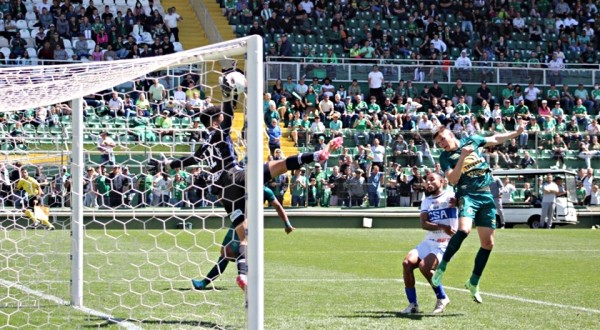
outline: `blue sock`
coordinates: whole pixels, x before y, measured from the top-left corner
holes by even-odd
[[[412,303],[417,304],[417,299],[416,288],[409,288],[405,287],[405,290],[409,303]]]
[[[435,292],[437,299],[445,299],[446,297],[446,295],[443,289],[443,287],[441,284],[437,287],[432,287],[434,292]]]

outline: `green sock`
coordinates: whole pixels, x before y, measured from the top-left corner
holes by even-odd
[[[443,261],[437,266],[445,272],[446,265],[451,259],[455,253],[459,250],[464,240],[468,235],[465,231],[458,230],[452,237],[449,242],[445,252],[443,256]]]
[[[446,270],[447,262],[444,260],[443,260],[438,264],[437,269],[441,269],[439,270],[444,271]]]
[[[472,275],[470,279],[471,284],[475,285],[479,285],[479,280],[482,274],[490,255],[491,251],[483,248],[480,248],[476,255],[475,262]]]

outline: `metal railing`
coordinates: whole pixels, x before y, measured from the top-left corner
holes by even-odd
[[[361,61],[357,63],[346,62],[331,64],[323,63],[320,58],[315,62],[276,61],[270,58],[265,64],[265,76],[267,81],[272,81],[292,76],[296,82],[301,77],[306,77],[308,81],[314,77],[321,79],[328,77],[336,84],[341,83],[350,83],[354,78],[361,82],[366,82],[369,73],[372,69],[372,65],[377,64],[386,81],[396,83],[400,80],[431,84],[435,79],[441,83],[453,83],[459,78],[466,84],[480,84],[483,79],[490,85],[505,85],[509,83],[525,85],[532,81],[537,85],[563,84],[574,85],[581,83],[587,86],[593,86],[596,82],[600,82],[600,69],[597,65],[584,68],[568,67],[561,70],[534,67],[525,63],[521,66],[517,66],[513,63],[494,63],[494,66],[481,66],[479,62],[468,68],[459,68],[452,65],[428,65],[403,62],[393,63],[382,63],[378,60],[369,62]],[[499,64],[507,64],[508,66],[496,66]]]

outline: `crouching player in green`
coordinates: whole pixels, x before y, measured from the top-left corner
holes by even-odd
[[[239,250],[240,240],[236,233],[234,225],[232,225],[228,230],[228,231],[222,242],[221,253],[216,265],[212,268],[204,279],[200,280],[192,279],[192,283],[195,290],[205,290],[209,284],[213,282],[217,278],[224,272],[227,266],[230,261],[235,261],[239,255]],[[264,200],[268,202],[270,206],[274,207],[278,215],[285,225],[285,232],[288,234],[296,229],[291,224],[283,207],[279,202],[270,188],[264,186]]]
[[[494,234],[496,226],[496,212],[494,200],[489,187],[493,180],[491,170],[481,153],[481,147],[487,147],[502,144],[511,139],[519,136],[525,129],[520,125],[516,131],[485,137],[475,135],[458,140],[451,131],[442,126],[437,126],[434,130],[434,139],[436,144],[445,151],[440,154],[439,162],[450,184],[455,187],[459,210],[458,229],[449,242],[443,257],[432,278],[432,283],[435,287],[440,284],[448,263],[460,247],[463,241],[469,234],[472,228],[472,224],[475,223],[480,241],[480,248],[476,255],[474,266],[471,277],[465,285],[477,303],[481,303],[482,299],[479,292],[479,281],[494,245]]]
[[[417,266],[425,278],[431,283],[432,274],[441,259],[452,236],[456,232],[458,221],[457,216],[458,212],[455,206],[454,192],[444,189],[444,179],[439,173],[430,173],[426,178],[426,191],[430,194],[422,201],[420,219],[422,228],[427,231],[425,239],[407,254],[403,262],[403,275],[405,286],[405,290],[409,303],[408,307],[400,313],[405,314],[411,314],[420,312],[416,294],[414,270]],[[432,313],[437,314],[442,313],[450,302],[441,285],[432,286],[437,298],[436,304]]]

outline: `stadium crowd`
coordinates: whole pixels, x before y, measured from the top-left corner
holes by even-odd
[[[424,173],[440,170],[433,157],[438,151],[430,140],[433,125],[444,125],[460,136],[505,132],[524,122],[527,128],[524,134],[504,145],[486,150],[485,155],[492,167],[536,167],[541,158],[552,158],[558,167],[565,167],[571,156],[584,160],[585,167],[571,159],[570,167],[592,168],[591,161],[600,154],[599,132],[600,84],[588,89],[582,84],[574,86],[554,81],[548,86],[538,85],[536,77],[525,75],[506,85],[496,96],[483,80],[475,92],[469,92],[460,79],[453,81],[450,90],[434,80],[430,86],[402,80],[397,82],[385,81],[377,65],[369,65],[367,89],[356,79],[346,86],[330,76],[323,79],[288,76],[273,83],[264,96],[265,123],[271,157],[283,157],[282,139],[291,139],[297,147],[309,150],[322,148],[332,137],[345,136],[346,145],[338,159],[276,178],[269,184],[280,201],[288,190],[292,196],[292,206],[380,206],[380,196],[386,196],[386,206],[413,206],[422,199]],[[553,63],[564,64],[566,51],[585,53],[599,41],[594,32],[598,27],[594,20],[598,12],[595,2],[579,3],[538,1],[534,2],[466,1],[415,2],[412,7],[402,1],[273,1],[224,1],[227,16],[253,25],[255,33],[280,34],[274,44],[277,56],[304,56],[307,60],[314,49],[310,44],[306,54],[282,53],[290,42],[286,34],[309,34],[318,27],[297,31],[308,23],[331,17],[331,29],[339,31],[339,39],[329,39],[329,45],[340,45],[344,51],[340,56],[349,56],[369,42],[367,58],[420,56],[425,59],[448,58],[451,48],[470,49],[459,53],[456,63],[475,61],[509,61],[511,66],[521,68],[520,51],[510,49],[507,42],[516,34],[538,32],[548,46],[526,60],[539,60],[540,67],[552,68]],[[91,129],[126,128],[127,142],[198,142],[201,138],[196,114],[212,102],[204,93],[195,75],[185,75],[173,89],[154,77],[135,81],[133,91],[123,94],[116,92],[86,98],[86,126]],[[97,142],[104,165],[89,167],[86,206],[205,206],[215,200],[205,188],[202,169],[191,169],[167,176],[150,177],[144,173],[132,174],[127,167],[115,163],[114,156],[103,142],[114,130],[100,133]],[[61,14],[82,13],[66,19],[78,21],[101,20],[106,30],[127,32],[127,38],[137,42],[134,25],[152,34],[165,24],[157,10],[127,10],[125,18],[137,17],[131,25],[120,15],[110,15],[110,7],[101,16],[91,1],[86,9],[66,0],[62,5],[55,0],[48,10],[58,13],[44,23],[36,14],[48,9],[35,7],[36,18],[50,30],[61,20]],[[28,130],[67,124],[72,111],[68,106],[60,105],[24,110],[10,117],[0,117],[8,129],[7,135],[13,148],[27,146]],[[345,28],[366,12],[381,18],[372,28]],[[315,62],[336,63],[334,49],[327,48]],[[385,33],[394,30],[381,27],[407,23],[398,39]],[[14,6],[0,6],[0,10],[13,16],[30,14]],[[484,71],[466,70],[465,79],[492,77]],[[292,31],[272,29],[273,23],[294,22]],[[566,44],[562,37],[572,33],[589,37]],[[586,197],[598,191],[597,186],[585,185]],[[520,26],[522,19],[542,25]],[[167,31],[160,36],[176,38],[175,31]],[[89,37],[84,33],[83,40],[97,38],[93,28]],[[546,38],[554,34],[559,36],[556,43]],[[307,65],[302,68],[307,73],[317,65]],[[4,196],[15,195],[5,188]],[[349,31],[363,31],[352,37]],[[591,64],[590,57],[579,62]]]
[[[468,49],[474,61],[486,61],[514,62],[513,66],[521,66],[526,62],[549,65],[555,53],[559,62],[565,61],[597,65],[599,44],[598,32],[598,4],[595,0],[581,1],[550,0],[532,1],[464,0],[420,1],[397,0],[393,1],[329,1],[295,0],[247,1],[224,0],[223,4],[227,16],[239,34],[257,34],[263,36],[268,44],[266,55],[284,57],[306,57],[308,61],[321,57],[336,61],[338,56],[359,59],[402,59],[425,60],[432,63],[439,63],[444,59],[458,60],[462,50]],[[291,45],[297,43],[303,47],[297,50]],[[533,42],[532,47],[526,50],[527,42]],[[324,46],[334,53],[322,51]]]
[[[165,12],[159,1],[149,0],[135,0],[100,3],[97,8],[93,1],[67,0],[38,0],[25,2],[20,0],[3,0],[0,5],[0,64],[35,64],[34,59],[43,60],[43,64],[51,64],[60,61],[104,61],[156,56],[169,54],[182,49],[178,35],[178,22],[182,19],[173,6]]]

